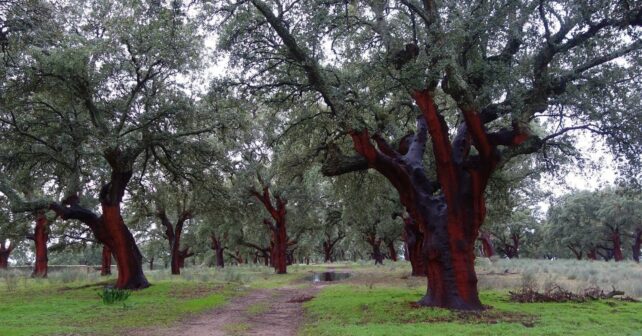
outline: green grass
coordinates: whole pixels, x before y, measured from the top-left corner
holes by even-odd
[[[97,294],[105,284],[115,282],[115,277],[105,279],[85,270],[52,272],[49,279],[33,279],[16,271],[0,272],[0,336],[39,335],[119,335],[128,329],[170,325],[188,315],[223,305],[229,298],[257,289],[268,289],[289,286],[303,287],[310,283],[301,279],[312,272],[332,269],[354,273],[350,279],[324,287],[312,301],[305,303],[307,321],[302,331],[303,335],[516,335],[642,335],[642,304],[616,301],[600,301],[585,303],[520,304],[508,302],[507,291],[520,286],[524,274],[535,274],[539,287],[553,281],[573,290],[596,284],[608,291],[613,286],[637,297],[642,266],[632,263],[622,264],[579,261],[500,260],[492,262],[480,258],[477,266],[483,303],[494,307],[480,314],[463,314],[440,309],[415,308],[412,304],[425,293],[425,278],[408,277],[410,268],[407,262],[390,263],[374,267],[371,262],[289,266],[287,275],[275,275],[273,269],[264,266],[248,265],[219,269],[196,267],[184,269],[179,277],[170,275],[168,270],[147,271],[146,275],[153,285],[146,290],[134,291],[124,304],[104,305]],[[268,307],[265,303],[245,307],[249,316],[263,313]],[[230,334],[242,334],[250,327],[228,325]]]
[[[96,335],[111,334],[120,330],[155,325],[168,325],[187,314],[198,312],[221,305],[234,293],[234,286],[209,283],[200,283],[184,281],[161,281],[146,289],[133,292],[126,302],[113,305],[104,305],[97,294],[100,287],[69,289],[64,286],[54,286],[47,284],[46,280],[41,283],[34,283],[28,288],[19,288],[10,293],[6,291],[0,291],[0,335],[7,336],[67,334],[67,333]]]
[[[367,286],[352,284],[328,286],[313,299],[305,304],[309,323],[303,331],[304,335],[322,336],[329,335],[520,335],[642,335],[642,303],[634,303],[611,300],[585,303],[540,303],[524,304],[508,302],[507,292],[485,291],[481,294],[482,303],[494,307],[481,313],[452,312],[444,309],[424,308],[416,308],[412,304],[424,294],[422,288],[406,288],[380,285],[372,289]]]

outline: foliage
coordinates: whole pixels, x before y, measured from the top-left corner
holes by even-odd
[[[124,301],[128,299],[131,294],[130,290],[119,289],[107,286],[103,288],[102,292],[97,293],[99,297],[101,297],[103,304],[112,304]]]
[[[547,241],[552,252],[562,256],[570,256],[571,249],[586,254],[593,250],[597,253],[612,247],[612,235],[617,234],[622,240],[623,251],[625,255],[629,255],[631,239],[642,223],[641,201],[637,194],[628,192],[625,190],[606,189],[595,191],[575,191],[558,199],[548,212],[548,236]]]

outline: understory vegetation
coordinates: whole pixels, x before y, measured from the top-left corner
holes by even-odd
[[[179,276],[171,275],[169,270],[148,271],[148,277],[155,284],[146,289],[132,292],[126,302],[104,306],[97,294],[105,286],[115,283],[114,277],[100,279],[84,270],[68,270],[51,273],[49,279],[33,279],[14,271],[0,272],[0,336],[39,335],[105,335],[154,326],[169,326],[194,314],[224,305],[233,297],[246,294],[253,290],[309,285],[304,278],[311,273],[329,270],[352,273],[349,279],[323,287],[313,299],[303,303],[306,311],[305,323],[301,331],[303,335],[422,335],[429,333],[444,335],[487,335],[510,334],[545,335],[602,335],[606,334],[633,335],[642,328],[642,303],[613,300],[602,300],[579,303],[517,303],[509,301],[509,291],[520,288],[524,280],[533,277],[542,290],[553,283],[575,292],[595,283],[607,291],[614,287],[630,296],[642,298],[642,287],[639,282],[642,266],[624,263],[557,260],[491,260],[480,258],[477,263],[482,299],[487,309],[481,312],[464,313],[445,309],[418,307],[415,303],[425,288],[423,277],[410,277],[410,265],[406,262],[387,262],[378,266],[363,262],[311,265],[292,265],[287,275],[275,275],[271,268],[263,266],[230,266],[223,269],[187,266]],[[268,307],[261,303],[247,307],[248,315],[266,314]],[[571,279],[568,274],[578,274],[577,278]],[[233,332],[242,335],[244,330]]]

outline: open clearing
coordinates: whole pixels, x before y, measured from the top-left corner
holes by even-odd
[[[173,277],[162,271],[148,272],[154,285],[148,289],[134,292],[124,304],[104,305],[96,294],[105,283],[85,274],[52,274],[49,280],[36,280],[3,274],[0,286],[0,336],[43,335],[224,335],[424,335],[428,333],[442,335],[638,335],[642,327],[642,303],[607,300],[582,303],[514,303],[508,301],[508,291],[520,287],[524,274],[535,274],[540,287],[558,283],[573,291],[595,284],[608,289],[613,286],[637,297],[641,296],[639,280],[642,276],[642,267],[633,263],[621,264],[598,262],[520,260],[491,262],[480,260],[478,267],[482,301],[490,308],[480,313],[453,312],[441,309],[419,308],[412,304],[425,293],[425,279],[409,277],[409,267],[404,261],[377,267],[362,263],[340,264],[290,267],[288,275],[276,275],[268,268],[253,266],[230,267],[223,270],[194,268],[185,270],[181,276]],[[329,269],[354,274],[349,279],[335,283],[313,284],[302,279],[312,272]]]

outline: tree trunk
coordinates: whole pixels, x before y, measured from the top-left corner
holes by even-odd
[[[404,237],[408,252],[408,258],[411,264],[412,271],[411,276],[426,276],[425,262],[422,250],[423,242],[423,235],[417,226],[414,220],[410,217],[403,217],[404,225]]]
[[[272,262],[277,274],[283,274],[287,273],[287,242],[288,242],[285,224],[283,221],[281,224],[277,224],[275,235],[275,242],[272,254]]]
[[[591,248],[587,254],[587,258],[590,260],[597,260],[597,249],[595,248]]]
[[[612,233],[612,237],[611,237],[613,245],[613,257],[616,262],[618,262],[624,260],[624,259],[621,246],[621,238],[620,236],[619,229],[617,229]]]
[[[390,256],[390,259],[394,262],[396,262],[398,259],[397,255],[397,251],[394,245],[394,241],[391,241],[387,243],[388,252]]]
[[[34,234],[35,254],[35,262],[34,269],[32,273],[32,277],[43,278],[47,277],[48,269],[48,256],[47,243],[49,238],[48,235],[49,234],[48,229],[49,222],[46,217],[44,210],[39,210],[36,214],[36,222]]]
[[[216,263],[216,267],[220,268],[224,268],[224,252],[225,248],[220,238],[218,238],[213,232],[210,237],[211,239],[211,247],[214,251],[215,253]],[[237,251],[237,256],[238,254],[238,249]],[[241,258],[241,262],[242,264],[242,260]]]
[[[634,237],[634,242],[632,246],[632,255],[634,260],[639,263],[640,261],[640,250],[642,247],[642,228],[637,228]]]
[[[101,204],[103,213],[101,218],[106,230],[111,234],[101,241],[110,249],[117,263],[118,277],[116,288],[125,289],[139,289],[148,287],[149,284],[143,272],[143,258],[136,244],[134,237],[126,226],[120,214],[120,205]]]
[[[419,301],[419,305],[468,310],[483,310],[477,288],[477,279],[474,267],[474,246],[486,214],[484,194],[489,178],[499,162],[497,145],[516,146],[526,140],[526,136],[520,132],[516,124],[511,130],[488,134],[484,128],[484,122],[480,114],[468,105],[459,106],[464,118],[451,142],[446,121],[438,111],[430,90],[413,91],[412,96],[422,113],[417,121],[417,133],[403,138],[398,150],[393,149],[384,138],[376,134],[373,138],[378,148],[371,143],[368,131],[351,131],[354,148],[367,162],[369,167],[375,169],[387,178],[399,193],[401,203],[424,234],[422,250],[427,264],[428,287],[427,294]],[[423,161],[428,132],[430,135],[437,173],[437,181],[430,180],[425,173]],[[470,150],[473,143],[477,150],[475,154]]]
[[[180,269],[184,268],[185,266],[185,260],[190,257],[191,257],[195,254],[191,252],[190,253],[189,248],[184,248],[186,249],[176,251],[172,253],[171,266],[171,271],[173,275],[177,275],[180,274]]]
[[[575,246],[569,245],[568,246],[568,247],[572,252],[575,256],[577,260],[581,260],[582,258],[583,252],[578,248],[573,247]]]
[[[323,242],[324,259],[324,263],[330,263],[333,261],[332,258],[332,246],[326,241]]]
[[[101,275],[104,276],[111,275],[112,255],[110,248],[106,245],[103,244],[102,253],[101,271]]]
[[[251,194],[261,201],[266,209],[270,214],[274,221],[274,223],[268,219],[264,219],[264,223],[271,234],[271,240],[270,261],[277,274],[283,274],[287,273],[287,255],[288,239],[286,227],[286,208],[287,200],[279,196],[275,196],[276,204],[274,205],[271,199],[268,186],[264,186],[262,194],[254,190],[250,190]]]
[[[490,234],[486,232],[480,232],[480,235],[478,239],[479,239],[482,245],[482,250],[484,257],[488,258],[493,257],[495,253]]]
[[[5,244],[5,240],[4,239],[0,237],[0,269],[7,269],[8,267],[8,260],[11,253],[15,247],[10,241],[8,244]]]
[[[180,275],[180,269],[184,267],[184,260],[194,254],[189,252],[189,246],[181,251],[180,246],[182,232],[185,221],[192,218],[192,210],[186,210],[179,214],[176,225],[172,224],[163,208],[159,208],[157,214],[163,226],[165,226],[165,237],[167,238],[170,250],[171,266],[171,274],[176,275]]]
[[[383,263],[383,256],[381,252],[380,244],[373,244],[371,245],[372,249],[372,257],[375,262],[375,265],[379,264],[382,265]]]
[[[154,257],[150,257],[149,260],[149,270],[153,270],[154,268]]]
[[[150,286],[143,272],[143,259],[133,236],[122,219],[120,205],[125,192],[126,186],[132,175],[131,169],[119,170],[124,166],[129,166],[124,163],[124,153],[116,149],[106,152],[105,156],[112,169],[111,180],[101,188],[99,198],[103,215],[99,217],[91,211],[80,206],[77,196],[68,197],[62,204],[52,203],[49,208],[55,211],[63,219],[77,219],[89,226],[97,240],[107,246],[112,252],[117,264],[118,278],[115,287],[121,289],[141,289]]]

